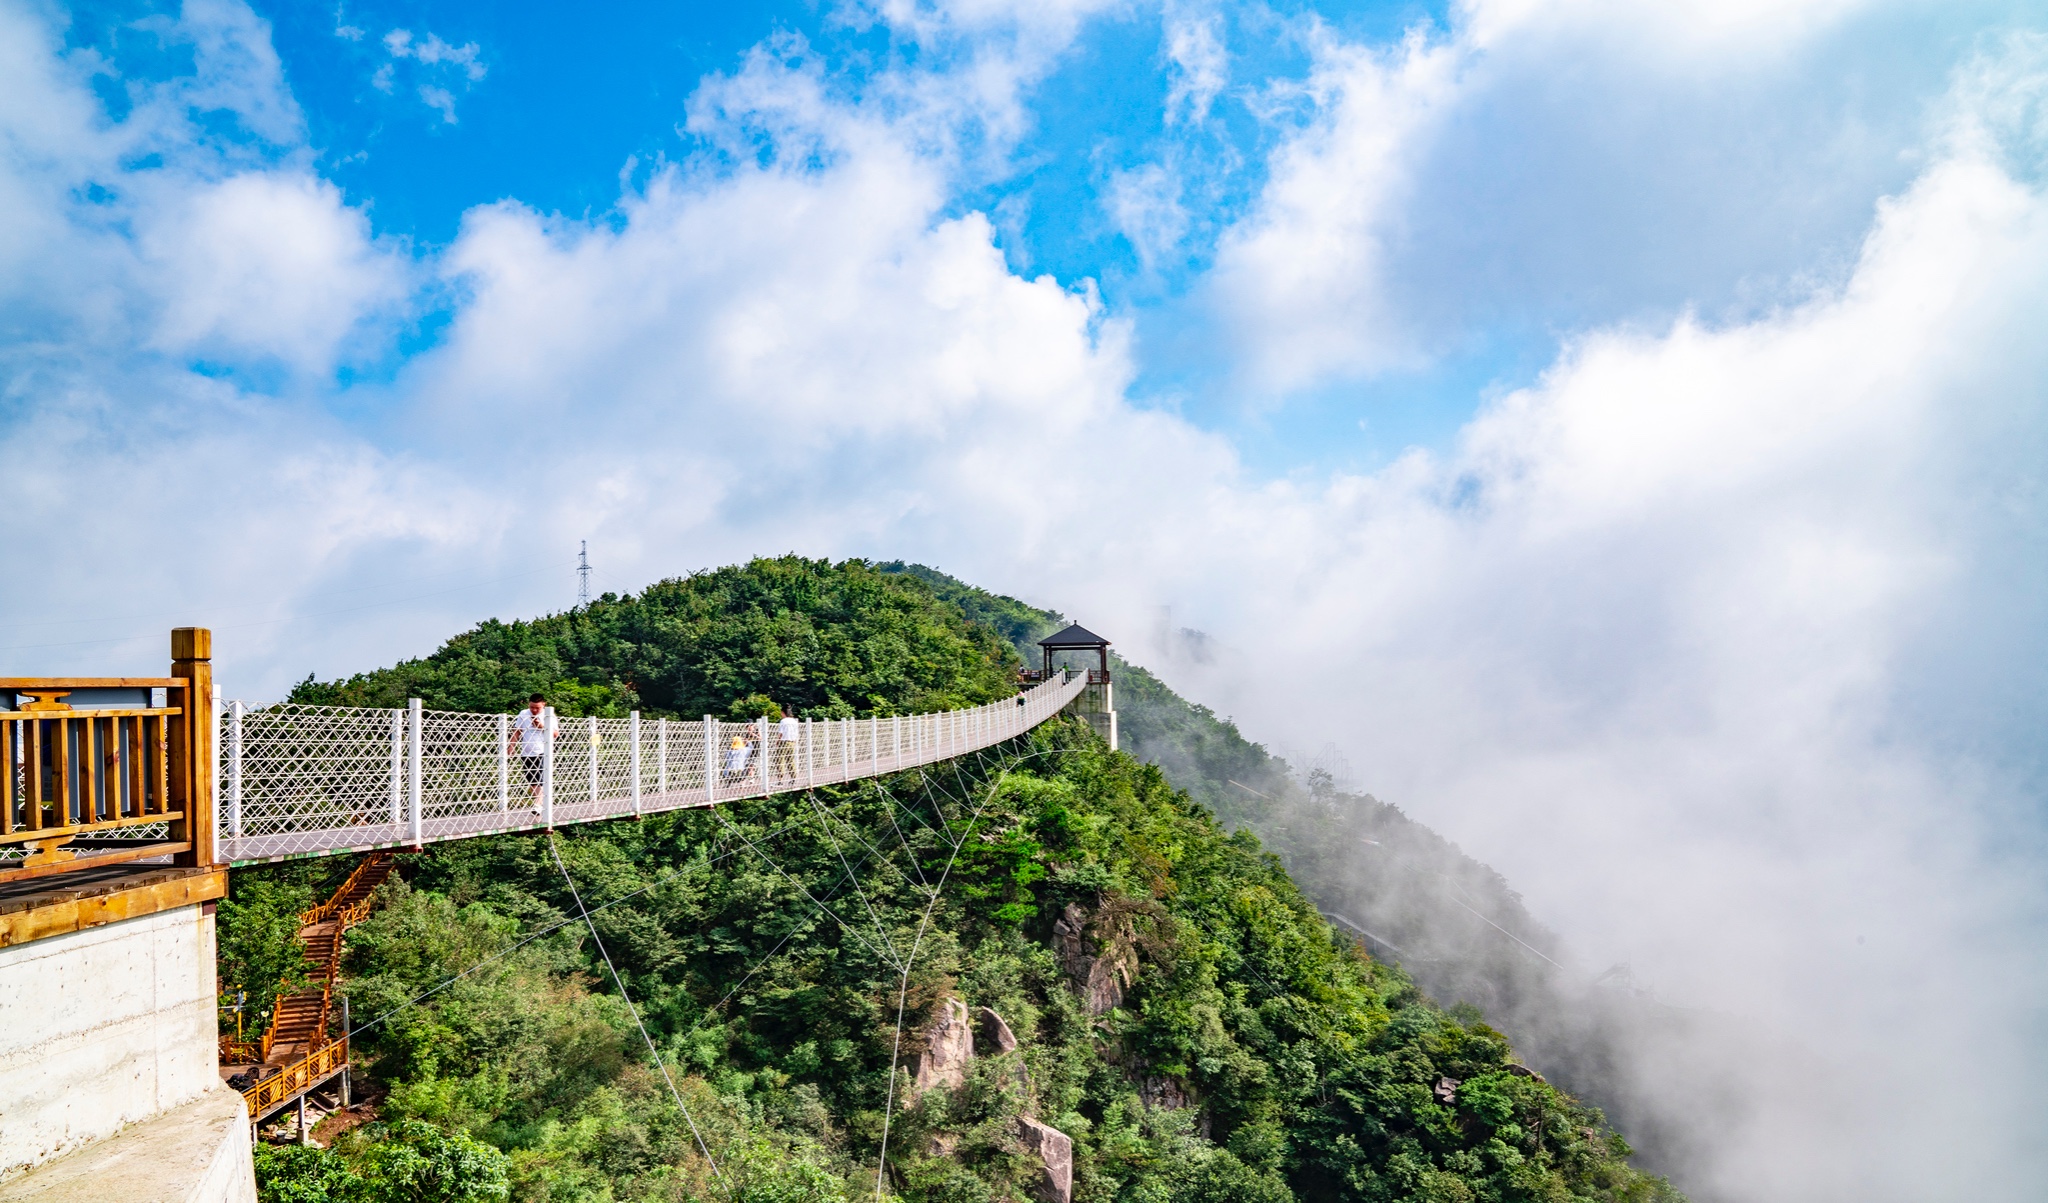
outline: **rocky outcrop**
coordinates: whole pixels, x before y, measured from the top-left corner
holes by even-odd
[[[1509,1062],[1504,1068],[1511,1075],[1531,1079],[1540,1084],[1545,1084],[1546,1080],[1539,1074],[1525,1066]]]
[[[1020,1116],[1015,1122],[1017,1135],[1024,1146],[1039,1162],[1039,1172],[1031,1186],[1032,1197],[1042,1203],[1071,1203],[1073,1161],[1071,1140],[1067,1135],[1033,1118]]]
[[[979,1037],[984,1046],[994,1051],[990,1055],[998,1055],[1015,1051],[1019,1044],[1005,1020],[993,1009],[985,1006],[976,1009]]]
[[[1433,1092],[1440,1102],[1446,1105],[1455,1104],[1457,1088],[1462,1084],[1460,1080],[1444,1076],[1435,1084]]]
[[[1173,1077],[1148,1075],[1139,1080],[1139,1092],[1141,1100],[1146,1106],[1159,1109],[1182,1110],[1197,1105],[1193,1095],[1181,1081]]]
[[[1090,916],[1077,904],[1069,903],[1054,926],[1055,943],[1064,973],[1082,994],[1090,1015],[1100,1015],[1121,1004],[1126,990],[1135,982],[1137,964],[1136,953],[1126,933],[1111,933],[1107,939],[1090,938]]]
[[[925,1046],[918,1058],[914,1086],[918,1093],[939,1086],[955,1089],[964,1083],[968,1064],[974,1057],[973,1037],[967,1005],[959,999],[950,997],[944,1000],[937,1014],[924,1034]]]

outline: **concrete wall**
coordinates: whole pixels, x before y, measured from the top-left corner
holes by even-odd
[[[122,1128],[163,1115],[222,1088],[217,1069],[214,919],[207,905],[187,905],[0,949],[0,1181],[112,1135]]]

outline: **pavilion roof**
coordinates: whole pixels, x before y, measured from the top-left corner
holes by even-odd
[[[1069,648],[1103,648],[1109,646],[1110,641],[1097,635],[1078,624],[1072,624],[1064,629],[1038,642],[1041,647],[1054,649]]]

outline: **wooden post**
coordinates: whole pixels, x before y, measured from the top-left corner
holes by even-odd
[[[211,804],[215,769],[213,720],[214,708],[210,628],[175,628],[171,634],[172,676],[187,679],[181,702],[182,713],[170,724],[170,778],[184,817],[172,825],[171,840],[191,845],[186,851],[175,854],[175,865],[207,867],[216,864],[214,820]]]
[[[351,1089],[349,1059],[349,1053],[345,1048],[340,1081],[340,1105],[342,1110],[347,1110],[351,1104]],[[343,994],[340,999],[343,1034],[342,1038],[345,1044],[350,1040],[351,1032],[349,995]]]

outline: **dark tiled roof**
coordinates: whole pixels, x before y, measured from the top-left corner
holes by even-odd
[[[1091,632],[1077,624],[1073,624],[1039,642],[1040,646],[1052,648],[1077,647],[1087,647],[1091,648],[1107,646],[1109,641]]]

